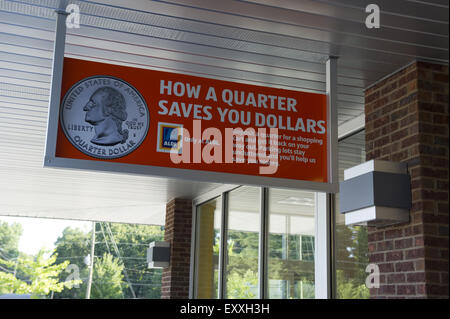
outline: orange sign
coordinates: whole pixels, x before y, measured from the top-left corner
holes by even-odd
[[[63,72],[60,117],[55,156],[61,158],[101,161],[148,166],[255,176],[259,176],[328,183],[327,160],[327,136],[328,132],[326,95],[251,85],[178,74],[65,58]],[[262,171],[263,167],[272,169]]]

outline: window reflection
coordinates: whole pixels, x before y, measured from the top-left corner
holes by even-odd
[[[370,298],[369,290],[365,285],[365,281],[367,274],[364,270],[368,264],[368,249],[367,226],[346,226],[345,223],[344,215],[339,213],[339,194],[336,194],[336,203],[335,247],[336,269],[336,297],[343,299],[355,299]],[[365,133],[362,131],[339,142],[339,177],[342,182],[344,175],[344,170],[359,164],[365,162]]]
[[[314,193],[308,192],[288,190],[270,189],[269,194],[269,266],[268,270],[269,286],[268,288],[269,298],[298,299],[314,298],[314,241],[315,221],[314,214],[315,210]]]
[[[239,298],[247,299],[258,298],[258,256],[259,242],[260,220],[260,189],[256,187],[241,187],[229,193],[229,206],[227,244],[228,243],[226,273],[226,298],[234,299]]]
[[[218,273],[220,238],[221,212],[221,197],[212,200],[198,206],[197,211],[197,228],[198,235],[197,244],[197,298],[204,299],[209,299],[218,298]]]

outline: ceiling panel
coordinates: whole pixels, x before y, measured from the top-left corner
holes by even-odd
[[[71,1],[81,8],[81,28],[68,30],[66,55],[78,58],[227,80],[244,83],[315,92],[325,92],[325,62],[329,55],[338,55],[338,124],[350,123],[363,114],[364,89],[374,82],[416,59],[448,64],[448,1],[440,0],[427,1],[377,0],[381,10],[381,29],[367,29],[364,24],[366,14],[364,9],[371,1],[349,0],[208,0],[176,0],[160,1],[138,0]],[[56,8],[60,6],[60,0],[0,0],[0,142],[0,214],[13,215],[138,222],[163,224],[164,204],[172,197],[193,197],[221,186],[214,183],[200,183],[138,176],[42,168],[50,84]],[[350,153],[346,161],[351,162],[355,160]]]

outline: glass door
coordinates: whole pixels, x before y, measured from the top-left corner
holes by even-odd
[[[196,211],[194,294],[195,298],[222,298],[233,299],[274,298],[299,299],[316,298],[315,290],[323,283],[316,283],[315,272],[322,266],[320,260],[316,259],[317,205],[316,193],[296,190],[278,189],[265,189],[258,187],[242,186],[230,191],[224,192],[221,196],[198,205]]]
[[[315,198],[314,193],[310,192],[279,189],[269,189],[269,234],[268,257],[269,261],[268,268],[268,298],[294,299],[306,299],[315,297],[314,275],[315,257]]]
[[[226,287],[224,297],[230,299],[249,299],[258,298],[258,264],[260,221],[260,189],[256,187],[249,187],[245,186],[229,192],[227,238]]]

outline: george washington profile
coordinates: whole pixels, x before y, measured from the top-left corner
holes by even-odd
[[[103,87],[96,90],[91,96],[88,103],[84,106],[83,110],[86,111],[85,121],[94,126],[95,135],[91,140],[92,143],[103,146],[112,146],[121,143],[125,143],[128,137],[128,130],[122,130],[122,122],[126,120],[127,116],[125,99],[121,93],[115,89],[110,87]]]

